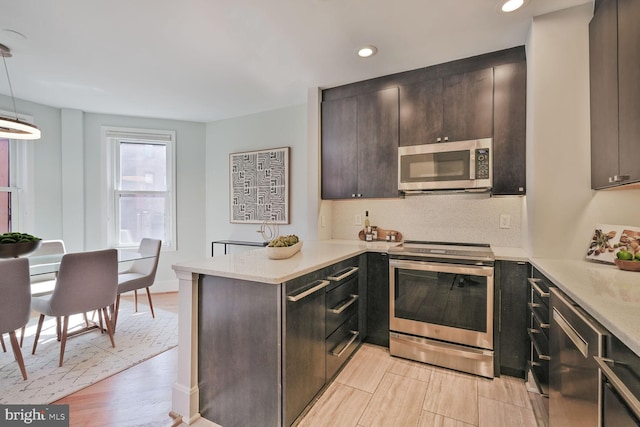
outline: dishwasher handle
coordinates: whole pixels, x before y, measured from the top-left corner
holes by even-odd
[[[291,302],[295,302],[299,301],[308,296],[325,287],[329,284],[329,280],[318,280],[311,283],[309,288],[297,294],[287,296],[287,300]]]
[[[588,343],[567,321],[554,306],[552,315],[557,325],[563,331],[585,358],[588,358]]]
[[[640,418],[640,402],[627,386],[613,370],[609,365],[610,364],[620,363],[610,359],[594,356],[595,361],[603,374],[611,384],[615,390],[620,396],[628,407],[639,420]]]

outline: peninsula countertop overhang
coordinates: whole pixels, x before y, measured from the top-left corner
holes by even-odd
[[[233,254],[208,258],[201,258],[189,261],[177,263],[172,266],[173,270],[193,273],[252,281],[271,284],[279,284],[343,260],[371,251],[386,252],[389,247],[398,243],[352,241],[346,240],[332,240],[328,241],[304,241],[302,249],[290,258],[278,260],[269,259],[265,248],[254,249]]]

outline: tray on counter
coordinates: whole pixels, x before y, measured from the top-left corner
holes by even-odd
[[[395,230],[385,230],[378,227],[377,230],[378,234],[378,238],[371,241],[387,241],[386,238],[388,234],[395,232],[396,234],[396,242],[401,242],[403,238],[402,234],[399,232]],[[366,241],[364,228],[362,231],[361,229],[358,236],[360,240]]]

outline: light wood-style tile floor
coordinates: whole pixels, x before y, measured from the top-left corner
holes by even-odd
[[[419,427],[458,427],[481,426],[537,427],[547,427],[543,400],[536,394],[528,393],[522,380],[506,377],[489,380],[390,356],[387,348],[364,344],[300,422],[299,426],[324,427],[374,426]],[[177,369],[177,349],[173,349],[77,392],[55,403],[70,405],[70,425],[99,427],[170,426],[173,420],[168,416],[171,409],[171,387],[175,381]],[[153,294],[154,307],[177,312],[177,293]]]
[[[338,426],[345,427],[393,426],[402,427],[467,427],[471,426],[512,427],[534,427],[547,424],[542,420],[538,420],[534,409],[540,396],[527,392],[524,380],[505,376],[491,380],[389,356],[388,349],[364,343],[331,385],[324,391],[315,404],[299,423],[300,427]]]

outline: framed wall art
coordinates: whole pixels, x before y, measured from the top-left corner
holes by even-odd
[[[289,159],[290,147],[283,147],[256,151],[231,153],[229,158],[231,195],[230,223],[261,223],[268,221],[277,224],[289,224]]]

